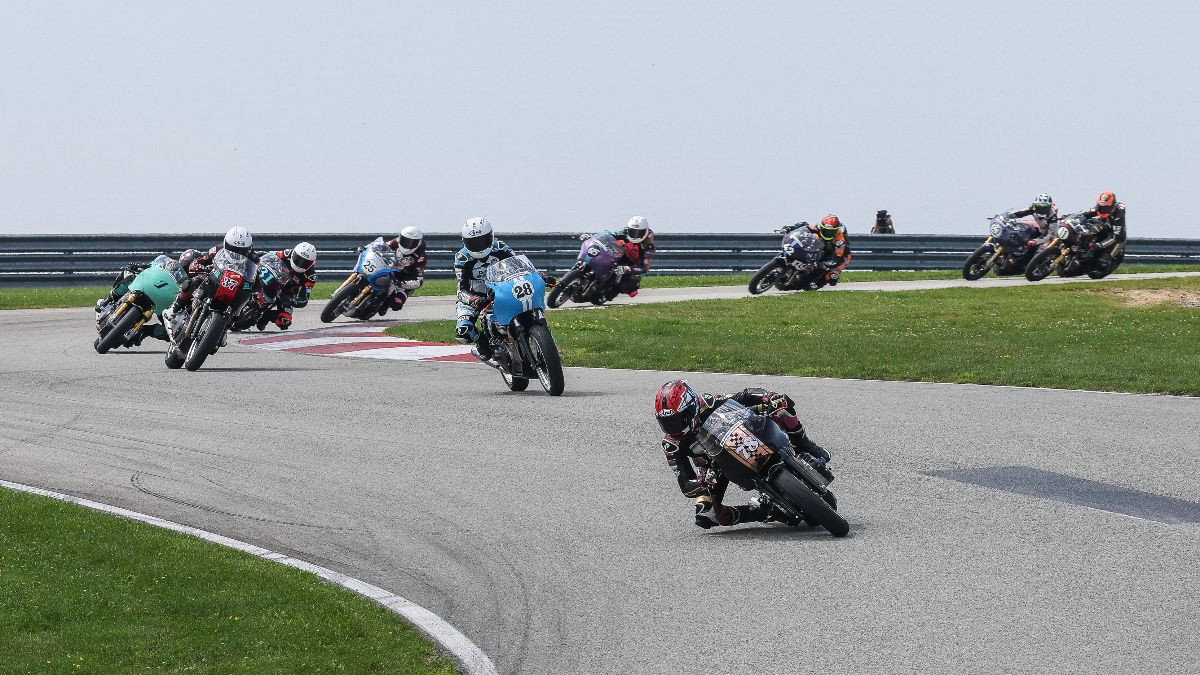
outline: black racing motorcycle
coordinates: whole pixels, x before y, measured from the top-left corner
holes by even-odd
[[[1038,226],[1025,220],[1014,220],[1003,214],[990,217],[990,235],[983,244],[968,257],[963,266],[962,271],[964,279],[973,281],[981,278],[994,269],[996,276],[1010,276],[1024,273],[1029,262],[1038,250],[1036,244],[1029,244],[1042,236]]]
[[[815,290],[825,284],[826,267],[820,262],[825,245],[807,226],[778,229],[774,232],[784,235],[781,242],[782,251],[753,275],[749,283],[749,292],[755,295],[763,293],[773,287],[783,291],[794,290]]]
[[[1030,281],[1040,281],[1054,271],[1061,277],[1073,277],[1085,274],[1092,279],[1102,279],[1117,269],[1124,257],[1124,244],[1116,244],[1111,253],[1111,262],[1102,255],[1103,251],[1095,245],[1104,226],[1095,218],[1090,219],[1081,214],[1070,214],[1062,219],[1056,233],[1030,261],[1025,271],[1026,278]]]
[[[257,264],[248,257],[222,248],[214,258],[206,278],[194,292],[190,315],[176,316],[170,328],[171,343],[164,359],[168,368],[177,369],[182,366],[191,371],[198,370],[209,355],[214,354],[224,343],[231,318],[239,314],[254,292]]]
[[[284,262],[274,255],[263,257],[258,266],[256,290],[250,299],[231,320],[229,330],[237,332],[246,331],[256,326],[264,313],[277,303],[285,292],[292,292],[290,275],[284,268]]]
[[[732,483],[747,491],[756,490],[770,500],[772,512],[781,513],[783,522],[805,522],[823,527],[836,537],[844,537],[849,531],[849,524],[837,511],[836,498],[828,488],[830,480],[810,464],[806,455],[796,454],[785,433],[770,418],[732,400],[727,400],[713,411],[697,433],[697,444],[708,459],[710,470],[715,469]]]

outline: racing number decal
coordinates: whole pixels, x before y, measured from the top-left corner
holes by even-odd
[[[739,425],[730,431],[724,440],[722,445],[728,453],[753,471],[758,471],[762,462],[772,454],[772,450],[763,444],[755,435],[751,433],[743,426]]]
[[[363,261],[362,268],[367,274],[371,274],[375,272],[376,267],[374,261],[369,259]]]
[[[220,281],[222,287],[229,290],[235,290],[241,285],[241,280],[234,276],[222,276],[221,283]]]
[[[524,311],[528,311],[532,309],[533,296],[535,291],[531,282],[527,280],[514,283],[512,289],[513,295],[521,304]]]

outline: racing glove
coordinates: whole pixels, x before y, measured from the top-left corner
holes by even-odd
[[[720,525],[710,497],[706,495],[696,499],[695,506],[695,524],[704,529],[708,529],[716,525]]]
[[[274,322],[281,330],[285,330],[289,328],[292,322],[292,316],[290,312],[280,311]]]

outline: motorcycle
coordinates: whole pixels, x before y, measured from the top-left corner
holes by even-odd
[[[531,378],[536,377],[547,393],[552,396],[561,395],[564,389],[564,376],[558,350],[545,319],[545,282],[536,268],[523,254],[495,262],[487,268],[485,280],[491,298],[490,305],[484,308],[482,330],[487,331],[494,353],[485,363],[499,369],[505,383],[511,391],[525,391]]]
[[[817,235],[805,227],[775,230],[783,235],[781,252],[753,275],[749,283],[749,292],[755,295],[763,293],[773,286],[780,290],[805,290],[816,289],[824,284],[825,267],[820,262],[824,245]]]
[[[1118,244],[1112,249],[1111,264],[1101,259],[1099,250],[1094,249],[1095,240],[1104,227],[1094,219],[1089,219],[1080,214],[1072,214],[1063,218],[1057,232],[1030,261],[1025,271],[1026,278],[1032,282],[1041,281],[1053,271],[1061,277],[1072,277],[1084,274],[1093,279],[1104,278],[1117,269],[1124,257],[1124,244]]]
[[[131,347],[141,342],[140,330],[144,323],[156,315],[161,319],[161,314],[174,300],[187,276],[179,264],[168,256],[160,255],[128,284],[120,300],[98,312],[96,325],[99,334],[94,342],[94,348],[101,355],[118,346]]]
[[[241,312],[254,293],[257,264],[245,256],[222,248],[214,258],[207,276],[192,297],[192,310],[188,315],[175,317],[175,323],[182,323],[171,328],[171,344],[167,351],[165,362],[168,368],[176,369],[182,366],[191,372],[199,369],[209,355],[214,354],[224,345],[230,320]]]
[[[245,331],[256,325],[265,312],[279,300],[285,288],[290,281],[290,275],[283,267],[283,262],[275,256],[264,256],[260,262],[257,273],[257,289],[251,299],[230,322],[230,330],[236,332]]]
[[[980,279],[993,269],[997,276],[1009,276],[1023,273],[1032,257],[1038,250],[1028,242],[1041,238],[1041,232],[1035,224],[1022,220],[1013,220],[1002,214],[990,218],[990,235],[980,247],[970,254],[963,265],[962,272],[964,279],[972,281]]]
[[[370,244],[361,250],[353,272],[348,277],[334,292],[321,313],[320,318],[323,323],[331,323],[338,317],[344,315],[350,318],[361,320],[373,319],[395,289],[390,286],[382,290],[374,288],[369,279],[371,275],[395,267],[396,263],[396,254],[384,241],[382,237],[378,237]],[[388,284],[392,283],[389,277]]]
[[[836,510],[836,499],[828,488],[830,480],[810,464],[805,455],[796,454],[786,435],[772,420],[733,400],[727,400],[713,411],[697,433],[697,446],[706,456],[710,471],[713,467],[731,482],[748,491],[756,490],[770,500],[772,512],[782,512],[782,521],[795,523],[801,521],[823,527],[836,537],[844,537],[849,531],[849,524]]]
[[[558,308],[569,300],[580,303],[587,302],[597,305],[603,305],[608,299],[608,291],[618,281],[613,274],[613,269],[622,256],[621,246],[610,232],[603,232],[584,237],[576,264],[559,281],[548,297],[547,302],[551,308]]]

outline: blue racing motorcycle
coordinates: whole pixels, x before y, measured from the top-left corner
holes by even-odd
[[[490,312],[485,311],[482,330],[486,331],[494,352],[492,357],[484,362],[500,370],[505,383],[513,392],[526,390],[531,378],[536,377],[547,393],[552,396],[561,395],[564,389],[564,376],[558,350],[545,319],[545,282],[535,266],[523,254],[495,262],[487,268],[485,280],[491,298]]]

